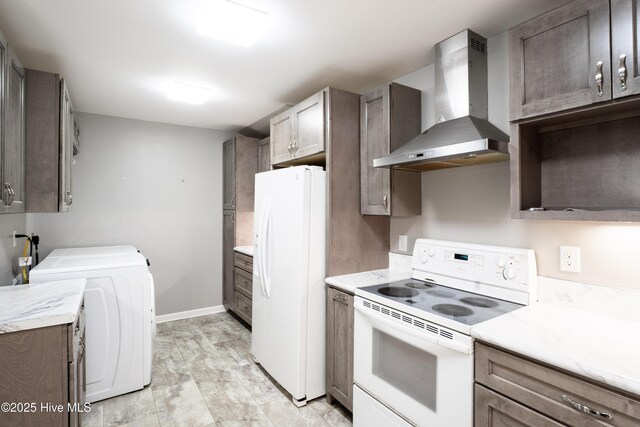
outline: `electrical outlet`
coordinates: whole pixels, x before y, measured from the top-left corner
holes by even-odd
[[[579,273],[580,271],[580,248],[576,247],[560,246],[560,271]]]
[[[398,248],[399,251],[407,252],[408,241],[408,237],[405,235],[399,235]]]

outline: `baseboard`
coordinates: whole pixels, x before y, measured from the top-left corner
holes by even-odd
[[[156,322],[157,324],[183,319],[191,318],[206,315],[212,314],[221,313],[225,311],[223,304],[218,306],[214,306],[191,310],[185,311],[156,316]]]

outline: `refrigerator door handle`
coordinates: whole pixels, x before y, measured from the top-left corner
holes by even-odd
[[[256,253],[257,259],[256,259],[258,278],[260,284],[260,288],[263,296],[266,296],[266,292],[264,282],[265,273],[264,272],[264,267],[263,248],[265,244],[264,233],[265,224],[265,220],[267,209],[268,200],[269,199],[265,198],[262,209],[260,215],[258,234],[256,240]]]
[[[270,238],[269,239],[270,231],[271,218],[270,199],[266,206],[265,216],[264,221],[264,231],[262,235],[262,240],[263,244],[262,246],[261,261],[263,272],[263,278],[262,283],[264,283],[264,292],[266,297],[270,299],[270,294],[271,284],[269,271],[269,262],[268,258],[269,254],[269,250]]]

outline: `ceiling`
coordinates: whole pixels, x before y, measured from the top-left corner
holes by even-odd
[[[67,79],[76,110],[99,114],[223,130],[238,130],[273,112],[287,103],[295,103],[328,85],[360,93],[433,62],[434,44],[465,28],[470,28],[488,38],[568,0],[236,0],[269,13],[269,25],[264,35],[251,47],[242,47],[203,37],[196,30],[199,15],[207,0],[0,0],[0,28],[26,67],[61,73]],[[164,97],[166,87],[172,80],[212,88],[216,96],[202,105],[191,105],[172,102]]]

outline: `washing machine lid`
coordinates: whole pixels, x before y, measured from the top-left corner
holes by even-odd
[[[62,248],[53,250],[48,256],[47,258],[74,257],[83,257],[106,256],[120,255],[130,253],[136,253],[137,249],[131,245],[118,245],[116,246],[81,247],[79,248]]]
[[[100,257],[82,257],[65,258],[47,257],[29,272],[32,277],[46,274],[98,270],[133,267],[142,267],[147,268],[146,258],[140,254],[136,252],[124,254]]]

